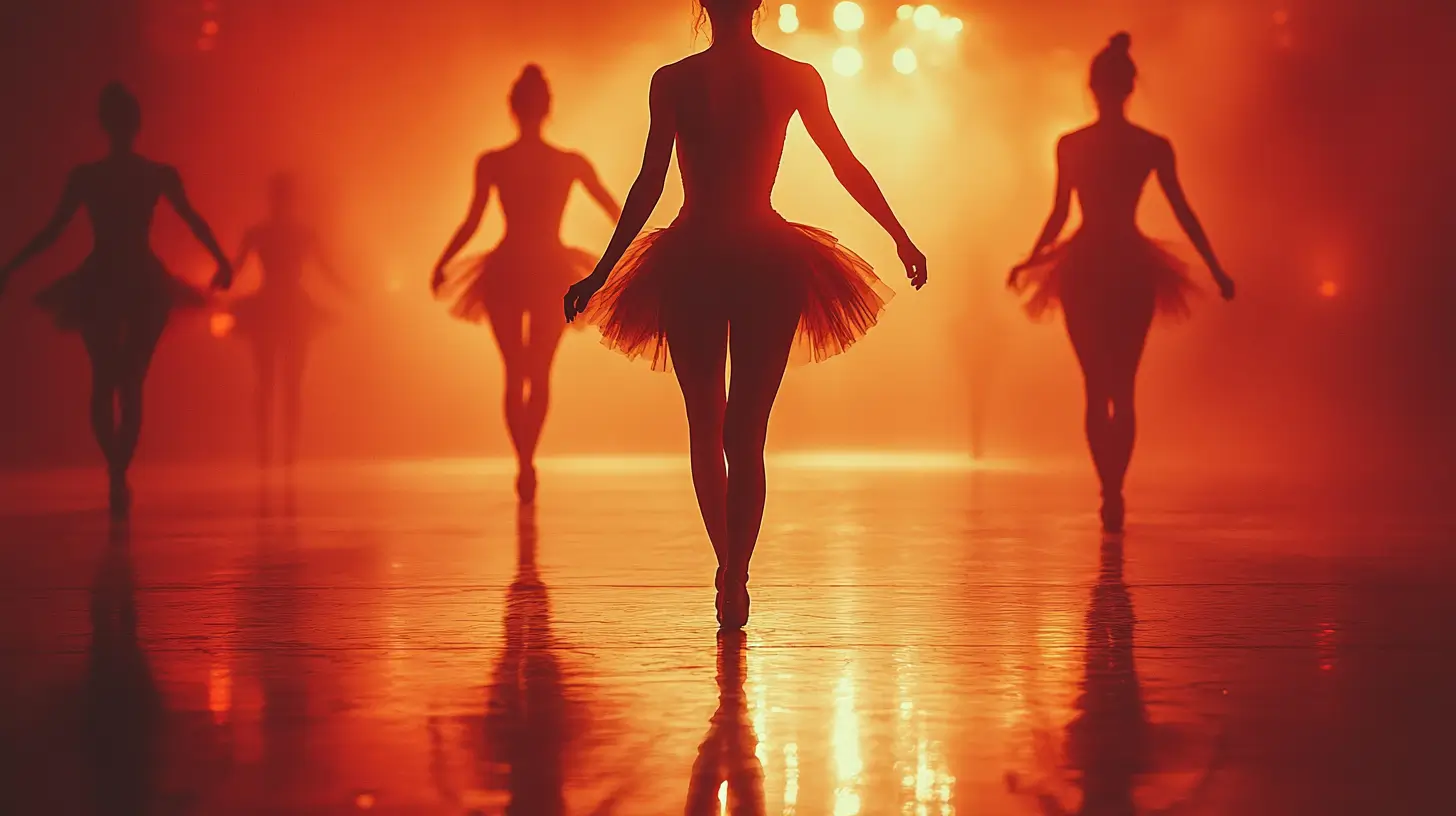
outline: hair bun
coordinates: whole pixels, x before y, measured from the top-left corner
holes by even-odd
[[[1124,31],[1115,34],[1109,39],[1108,46],[1109,50],[1126,54],[1130,51],[1131,43],[1131,35]]]
[[[520,77],[521,80],[529,79],[536,80],[545,78],[543,69],[537,64],[531,63],[523,67]]]

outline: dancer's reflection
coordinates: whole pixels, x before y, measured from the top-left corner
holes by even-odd
[[[1123,547],[1120,539],[1104,539],[1099,577],[1086,618],[1085,674],[1076,704],[1077,715],[1067,729],[1066,761],[1078,777],[1082,805],[1070,811],[1051,792],[1021,788],[1016,777],[1009,778],[1013,791],[1036,796],[1042,812],[1051,816],[1132,816],[1138,812],[1133,801],[1137,776],[1149,768],[1150,728],[1134,659],[1134,616],[1128,589],[1123,580]]]
[[[1133,792],[1136,776],[1149,768],[1150,728],[1134,658],[1134,615],[1129,593],[1123,577],[1123,545],[1113,538],[1103,543],[1099,580],[1095,588],[1086,621],[1085,675],[1081,694],[1076,703],[1078,715],[1068,728],[1067,753],[1072,767],[1080,771],[1083,795],[1082,814],[1101,816],[1134,814]]]
[[[757,738],[748,714],[744,685],[746,676],[746,639],[742,631],[726,631],[719,634],[717,683],[719,688],[719,705],[694,765],[685,812],[690,816],[723,813],[724,802],[720,798],[720,790],[726,793],[726,812],[735,816],[765,814],[762,766],[757,756]]]
[[[547,591],[536,565],[538,535],[534,508],[523,505],[518,512],[518,567],[506,599],[504,652],[493,676],[485,725],[491,764],[510,768],[505,783],[511,800],[505,812],[512,816],[549,816],[566,813],[565,790],[566,752],[573,736],[572,705],[568,699],[561,666],[557,658]]]
[[[153,812],[157,755],[161,730],[162,702],[145,653],[139,642],[133,566],[131,559],[129,524],[117,521],[111,525],[108,544],[91,591],[92,638],[88,656],[85,703],[86,741],[91,772],[94,813],[136,816]]]
[[[257,531],[258,536],[246,623],[251,650],[257,655],[256,671],[262,696],[260,727],[263,745],[262,770],[269,790],[281,790],[307,780],[309,753],[306,739],[309,722],[308,672],[302,658],[303,639],[300,628],[307,615],[303,595],[303,563],[299,548],[295,498],[291,484],[286,483],[276,494],[265,486],[261,489]]]

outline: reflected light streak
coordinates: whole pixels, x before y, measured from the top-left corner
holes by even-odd
[[[225,662],[211,667],[208,682],[208,708],[211,713],[216,724],[221,725],[228,721],[233,702],[233,680],[229,666]]]
[[[847,672],[838,682],[835,693],[835,710],[832,741],[836,773],[834,816],[855,816],[861,812],[860,779],[863,769],[858,716],[855,706],[855,691],[852,677]]]
[[[784,748],[785,770],[784,807],[785,816],[793,814],[796,808],[799,789],[799,760],[797,743],[787,743]]]

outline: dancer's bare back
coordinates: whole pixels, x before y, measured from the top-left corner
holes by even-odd
[[[1076,191],[1082,212],[1084,229],[1102,232],[1126,232],[1135,230],[1137,209],[1148,178],[1156,171],[1165,179],[1163,170],[1171,168],[1173,152],[1168,139],[1131,123],[1120,122],[1095,124],[1064,136],[1058,146],[1059,161],[1067,183]]]
[[[814,68],[764,48],[753,48],[745,54],[710,49],[662,69],[658,88],[674,125],[677,154],[683,181],[686,213],[718,220],[751,217],[768,213],[790,121],[798,112],[812,135],[828,155],[844,141],[828,112],[823,84]]]
[[[78,166],[73,170],[67,184],[66,201],[87,211],[93,230],[94,252],[106,256],[143,254],[147,252],[153,216],[158,199],[166,196],[180,212],[190,208],[183,193],[180,177],[174,168],[136,155],[121,155]]]
[[[477,189],[487,191],[493,187],[498,190],[505,220],[507,240],[533,244],[555,244],[560,242],[560,228],[571,191],[576,183],[582,182],[595,197],[600,184],[589,161],[580,154],[560,149],[542,142],[534,143],[518,142],[507,147],[484,154],[477,164]]]

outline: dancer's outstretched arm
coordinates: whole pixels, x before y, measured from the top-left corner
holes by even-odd
[[[214,288],[224,290],[228,289],[232,286],[233,267],[208,224],[192,206],[187,196],[179,173],[173,167],[164,167],[162,192],[179,216],[197,239],[209,252],[219,266],[212,283]]]
[[[813,67],[805,65],[801,77],[802,86],[798,110],[807,131],[828,161],[837,178],[846,190],[893,239],[910,280],[917,290],[926,283],[928,276],[925,257],[914,244],[895,215],[872,174],[853,153],[829,108],[827,93],[822,78]]]
[[[601,181],[595,169],[586,157],[578,155],[580,165],[578,171],[578,179],[589,194],[607,214],[614,221],[620,220],[622,209]]]
[[[1015,288],[1018,284],[1021,272],[1035,261],[1039,255],[1055,242],[1064,230],[1069,216],[1072,190],[1066,169],[1067,140],[1064,136],[1057,144],[1056,153],[1057,176],[1055,186],[1054,201],[1052,210],[1027,260],[1013,268],[1007,282],[1008,286]]]
[[[658,70],[652,80],[650,94],[651,123],[645,147],[642,167],[628,195],[612,239],[592,274],[575,285],[566,294],[564,306],[568,322],[585,310],[592,296],[605,284],[609,274],[645,225],[658,203],[662,194],[676,136],[676,123],[672,101],[671,76],[668,68]]]
[[[445,278],[444,269],[465,246],[478,229],[489,201],[494,182],[494,175],[489,154],[481,156],[477,162],[472,199],[465,219],[452,237],[450,242],[435,266],[431,282],[431,288],[436,291],[443,285]]]
[[[81,204],[79,169],[70,172],[61,200],[47,223],[10,261],[0,268],[0,292],[3,290],[11,274],[35,256],[55,244],[77,212]]]
[[[1209,268],[1224,298],[1230,301],[1234,296],[1235,288],[1232,280],[1225,272],[1216,257],[1200,221],[1192,209],[1187,199],[1177,172],[1175,155],[1170,141],[1163,139],[1159,144],[1155,170],[1160,184],[1180,225]]]

